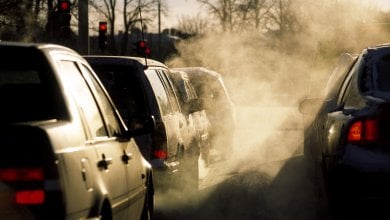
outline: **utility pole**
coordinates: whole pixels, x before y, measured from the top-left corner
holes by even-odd
[[[162,58],[161,55],[161,0],[159,0],[158,3],[158,51],[157,53],[160,59]]]
[[[80,53],[84,55],[88,55],[90,53],[89,36],[88,16],[88,0],[79,0],[78,7],[79,12],[78,35],[78,48]]]

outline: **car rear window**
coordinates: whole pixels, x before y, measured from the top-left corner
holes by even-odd
[[[379,59],[379,60],[376,66],[377,68],[378,86],[379,90],[384,91],[390,91],[390,55],[386,55]]]
[[[137,71],[136,67],[128,65],[95,63],[91,62],[92,67],[103,84],[119,110],[123,118],[127,122],[133,116],[145,115],[147,111],[146,105],[146,100],[144,92],[140,80],[137,76],[136,71]]]
[[[58,92],[58,88],[49,82],[48,71],[44,64],[46,61],[41,53],[28,48],[22,49],[5,48],[0,56],[0,100],[1,102],[0,117],[1,122],[18,122],[44,120],[56,119],[60,117],[58,111],[55,97]],[[52,90],[56,88],[57,92]]]

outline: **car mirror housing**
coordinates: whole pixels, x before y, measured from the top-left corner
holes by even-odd
[[[152,133],[154,132],[156,125],[155,119],[153,115],[148,115],[150,116],[137,116],[129,118],[129,122],[127,123],[129,135],[132,136],[142,135]]]

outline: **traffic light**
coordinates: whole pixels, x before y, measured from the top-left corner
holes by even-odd
[[[102,50],[106,48],[107,46],[107,22],[99,22],[99,37],[98,41],[99,39],[98,45],[99,43],[99,49],[103,49]]]
[[[135,43],[136,45],[136,52],[138,55],[139,56],[146,57],[150,57],[151,53],[151,50],[149,46],[146,41],[140,40]]]
[[[70,0],[58,0],[57,11],[58,9],[58,16],[59,28],[61,33],[66,36],[70,34],[70,22],[71,18],[70,9]]]

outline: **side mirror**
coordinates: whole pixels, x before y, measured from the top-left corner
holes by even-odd
[[[156,124],[155,119],[153,115],[148,115],[150,116],[141,116],[131,117],[129,118],[127,126],[128,126],[129,132],[131,136],[141,135],[151,133],[153,133],[156,127]]]
[[[323,99],[321,98],[309,98],[302,100],[299,104],[299,112],[306,115],[312,115],[317,113],[323,103]]]

